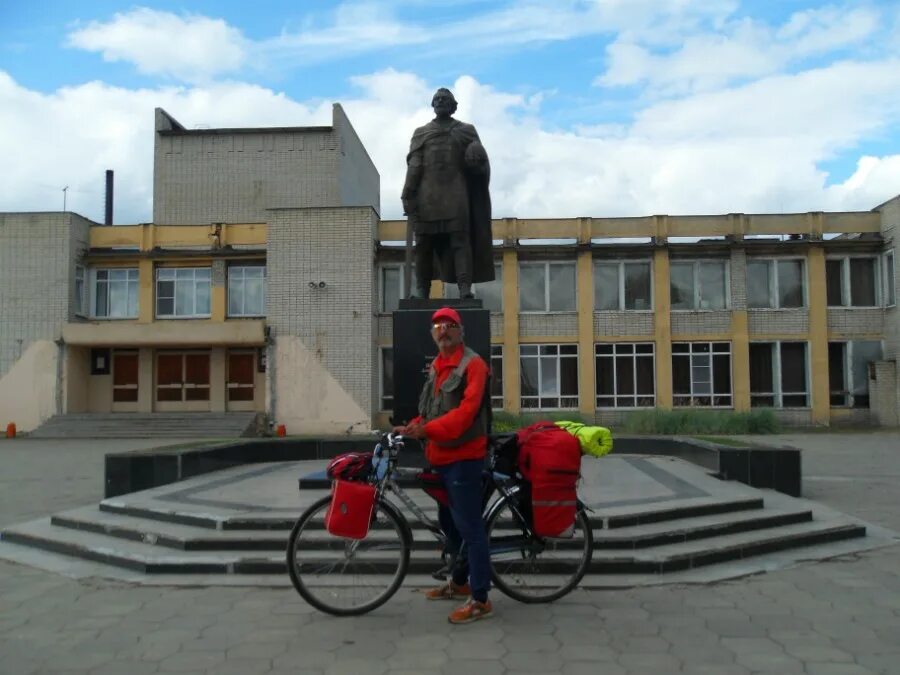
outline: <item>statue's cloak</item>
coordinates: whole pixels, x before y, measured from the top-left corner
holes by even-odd
[[[472,283],[480,283],[495,280],[494,272],[491,201],[489,192],[490,166],[485,152],[482,160],[474,166],[467,166],[465,171],[468,197],[468,222],[472,252]],[[446,283],[457,283],[455,266],[452,253],[447,246],[440,250],[435,249],[435,277]],[[450,136],[464,148],[468,148],[473,143],[481,144],[475,126],[453,119],[454,124],[449,128]],[[407,162],[411,154],[421,149],[428,140],[441,133],[446,133],[446,127],[442,127],[433,121],[422,127],[417,128],[413,135]]]

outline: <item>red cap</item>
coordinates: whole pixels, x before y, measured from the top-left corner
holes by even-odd
[[[432,321],[436,322],[441,319],[445,319],[456,323],[462,326],[462,322],[459,313],[450,307],[442,307],[435,312],[432,316]]]

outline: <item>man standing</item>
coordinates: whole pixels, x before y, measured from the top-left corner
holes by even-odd
[[[489,190],[490,168],[487,155],[474,126],[452,119],[458,105],[452,93],[446,87],[437,90],[431,102],[436,118],[414,132],[407,160],[408,170],[401,196],[404,212],[409,218],[415,237],[416,297],[427,298],[431,280],[437,278],[447,283],[457,283],[461,298],[472,298],[471,284],[494,280],[492,251],[491,208]]]
[[[482,475],[487,447],[488,407],[488,367],[482,358],[463,344],[464,331],[459,313],[444,306],[432,315],[432,336],[440,352],[433,362],[419,400],[419,415],[406,426],[395,428],[394,432],[426,440],[426,458],[439,474],[449,495],[449,507],[439,506],[439,522],[448,539],[448,547],[453,554],[459,553],[461,543],[465,542],[465,561],[457,561],[450,581],[427,592],[426,597],[431,600],[450,600],[469,596],[468,601],[448,616],[450,623],[467,623],[489,617],[492,613],[492,605],[488,598],[490,579],[489,547],[482,517]]]

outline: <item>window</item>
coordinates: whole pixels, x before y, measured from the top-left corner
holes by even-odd
[[[251,316],[264,316],[266,309],[266,267],[262,265],[254,265],[250,266],[232,266],[228,268],[228,315],[232,317]]]
[[[672,262],[670,273],[671,305],[672,310],[713,310],[726,309],[728,292],[727,271],[728,267],[725,261]]]
[[[491,403],[492,409],[504,409],[503,384],[503,345],[492,345],[490,366],[491,370]]]
[[[751,407],[805,407],[809,405],[808,390],[806,342],[766,342],[764,343],[750,343],[749,350]]]
[[[575,311],[576,276],[574,262],[542,262],[538,263],[521,263],[519,270],[519,288],[520,312],[552,312]]]
[[[654,345],[650,343],[604,343],[595,345],[596,396],[596,408],[616,407],[653,407],[655,403],[655,374]]]
[[[488,282],[474,284],[472,289],[475,297],[482,300],[483,308],[493,312],[502,312],[502,288],[502,266],[499,264],[494,264],[494,272],[495,280]],[[459,298],[459,290],[457,285],[453,284],[445,284],[445,298]]]
[[[883,267],[882,265],[884,279],[883,282],[884,289],[883,296],[886,306],[894,306],[896,303],[896,285],[894,265],[894,256],[893,252],[887,252],[883,258]]]
[[[95,318],[136,318],[138,314],[138,285],[139,273],[137,268],[120,268],[118,269],[93,269],[91,273],[92,283],[91,316]]]
[[[882,346],[880,341],[852,341],[850,342],[829,342],[828,349],[830,401],[831,406],[846,406],[858,408],[869,408],[868,373],[868,363],[882,359]]]
[[[86,291],[87,289],[85,275],[85,268],[82,266],[75,266],[74,313],[83,316],[87,314],[88,307]]]
[[[692,343],[672,343],[673,401],[675,406],[727,407],[732,406],[731,377],[731,361],[730,342],[694,342]]]
[[[647,261],[640,262],[596,262],[594,266],[594,310],[652,310],[652,300],[651,263]]]
[[[381,266],[380,278],[380,305],[382,313],[390,313],[399,309],[399,300],[407,297],[408,293],[404,283],[404,264],[399,264]],[[411,270],[411,285],[413,289],[417,286],[414,265]]]
[[[796,308],[805,306],[804,296],[803,260],[790,259],[759,260],[754,259],[747,262],[747,296],[748,306],[752,308]]]
[[[210,267],[203,268],[161,268],[157,270],[157,317],[161,318],[174,317],[208,317],[210,313]]]
[[[872,307],[878,305],[877,282],[877,258],[869,256],[867,257],[845,257],[826,260],[826,293],[828,306],[839,307],[843,306]]]
[[[547,409],[576,408],[578,404],[578,346],[569,344],[559,345],[520,345],[521,395],[521,408],[526,409]]]
[[[380,350],[380,366],[381,374],[380,381],[381,385],[380,390],[380,410],[393,410],[393,391],[394,387],[393,382],[393,349],[390,347],[382,347]]]

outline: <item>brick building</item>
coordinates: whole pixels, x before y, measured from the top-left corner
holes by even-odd
[[[296,433],[328,433],[386,425],[391,402],[391,315],[405,291],[401,267],[405,222],[379,220],[379,175],[339,105],[335,106],[331,127],[187,130],[161,109],[156,111],[153,223],[108,227],[69,213],[0,214],[0,422],[13,420],[29,431],[55,412],[256,411]],[[789,425],[898,424],[897,350],[900,337],[895,266],[900,196],[866,212],[574,219],[495,219],[496,281],[474,289],[491,311],[494,407],[515,411],[571,409],[611,425],[633,409],[687,406],[742,410],[770,406]],[[432,295],[453,292],[435,281]]]

